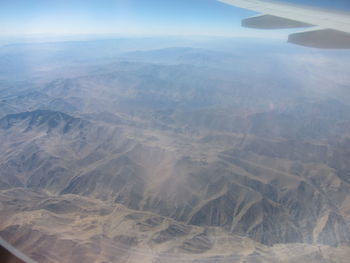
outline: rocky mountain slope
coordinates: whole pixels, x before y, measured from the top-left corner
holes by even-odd
[[[322,88],[314,90],[321,66],[313,71],[303,80],[294,77],[287,69],[300,73],[299,66],[286,63],[284,50],[279,50],[280,56],[253,53],[269,65],[261,71],[253,66],[254,58],[243,56],[234,51],[227,53],[202,49],[178,48],[152,51],[128,52],[117,58],[102,59],[93,63],[94,55],[79,71],[56,69],[50,74],[41,72],[28,82],[2,81],[0,92],[0,235],[39,262],[299,262],[346,262],[350,254],[350,152],[350,104],[346,99],[347,71],[339,66],[339,79],[325,79]],[[329,64],[339,60],[338,55],[314,53],[312,59],[329,57]],[[298,50],[288,55],[292,59],[302,51]],[[303,65],[315,63],[307,60]],[[274,71],[272,65],[279,65]]]
[[[41,110],[5,116],[1,121],[2,149],[7,149],[2,154],[1,170],[2,188],[22,187],[49,192],[58,195],[71,194],[95,198],[109,202],[121,204],[131,209],[150,212],[192,225],[205,226],[219,226],[229,232],[248,236],[263,244],[270,245],[277,243],[308,242],[316,242],[328,245],[340,245],[349,242],[348,211],[342,209],[346,204],[350,185],[337,174],[337,170],[332,167],[335,152],[340,151],[328,145],[294,142],[290,140],[278,142],[255,137],[247,139],[239,147],[225,150],[220,147],[212,149],[211,156],[207,157],[203,148],[209,146],[192,139],[192,147],[200,148],[190,152],[182,147],[174,132],[168,132],[162,142],[154,139],[148,140],[143,133],[133,138],[133,127],[97,124],[59,112]],[[297,155],[299,150],[305,157]],[[172,139],[167,145],[163,142]]]

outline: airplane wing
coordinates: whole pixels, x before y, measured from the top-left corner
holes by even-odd
[[[35,263],[37,262],[31,259],[15,248],[0,237],[0,259],[2,263]]]
[[[288,42],[309,47],[339,49],[350,49],[350,12],[341,12],[331,11],[314,7],[286,3],[281,1],[261,0],[217,0],[220,2],[242,8],[251,10],[261,14],[250,18],[244,19],[241,26],[262,29],[274,29],[297,28],[312,28],[307,30],[289,35]]]

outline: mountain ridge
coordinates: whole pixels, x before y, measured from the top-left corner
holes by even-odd
[[[47,131],[52,130],[59,127],[60,122],[64,122],[62,129],[63,133],[68,133],[73,126],[78,126],[81,128],[85,121],[81,119],[73,117],[65,113],[57,111],[45,110],[37,110],[33,111],[29,111],[20,113],[11,114],[7,115],[0,119],[0,128],[5,129],[9,129],[17,124],[22,121],[27,121],[27,127],[24,129],[27,131],[31,130],[35,127],[43,126],[47,126]]]

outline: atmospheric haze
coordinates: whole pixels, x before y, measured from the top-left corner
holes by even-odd
[[[227,6],[214,0],[144,1],[135,0],[75,1],[14,0],[0,3],[0,237],[39,263],[104,263],[108,262],[131,263],[266,263],[291,263],[308,262],[347,263],[350,255],[350,50],[323,50],[285,44],[286,36],[294,30],[271,32],[239,28],[240,20],[255,13]],[[335,9],[344,8],[344,0],[332,2]],[[329,7],[327,1],[319,1],[318,6]],[[309,1],[289,0],[295,4]]]
[[[1,203],[0,236],[39,262],[305,262],[346,262],[349,256],[350,184],[349,148],[350,144],[349,52],[313,50],[284,44],[277,40],[205,38],[124,38],[105,40],[6,45],[0,48],[0,95],[0,197]]]

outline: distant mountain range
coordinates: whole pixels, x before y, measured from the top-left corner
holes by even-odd
[[[319,68],[305,76],[293,76],[283,70],[292,66],[281,63],[282,54],[266,59],[268,66],[260,71],[253,66],[254,58],[247,53],[238,56],[236,51],[210,51],[206,48],[168,48],[164,50],[127,52],[112,61],[102,59],[83,68],[81,72],[67,70],[53,76],[41,73],[27,83],[4,80],[0,93],[0,235],[39,262],[301,262],[346,262],[350,253],[350,133],[350,108],[342,83],[327,80],[319,90],[315,90],[312,74],[319,75]],[[281,61],[280,76],[271,70],[271,61]],[[313,59],[324,58],[327,54],[313,53]],[[333,53],[329,59],[335,63],[339,57]],[[331,82],[335,86],[332,93],[327,89]],[[345,74],[341,81],[346,82]]]

